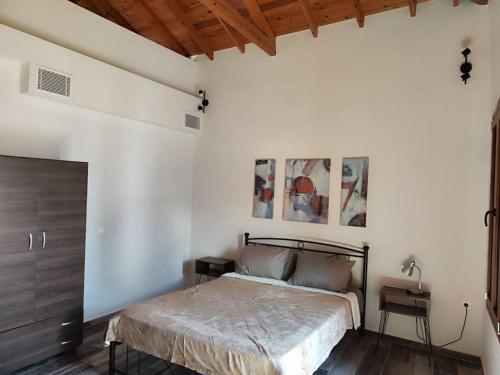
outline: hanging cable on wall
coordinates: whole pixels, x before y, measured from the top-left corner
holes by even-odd
[[[464,303],[465,313],[463,324],[458,338],[454,340],[444,344],[440,345],[431,345],[434,347],[438,348],[442,348],[448,346],[461,340],[462,339],[467,320],[468,316],[468,303]],[[415,317],[416,325],[416,332],[417,336],[421,341],[426,342],[424,333],[424,329],[421,325],[422,323],[419,324],[419,319]]]

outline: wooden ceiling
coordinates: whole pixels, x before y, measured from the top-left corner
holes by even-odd
[[[161,45],[185,56],[205,54],[212,60],[216,51],[236,46],[244,54],[246,43],[254,43],[271,56],[276,54],[276,37],[310,28],[313,37],[318,37],[318,27],[324,25],[351,19],[355,19],[359,27],[364,27],[366,16],[398,8],[407,7],[412,18],[418,13],[418,4],[430,0],[68,0]],[[450,2],[450,6],[459,6],[461,1],[471,1],[479,5],[486,5],[489,0],[445,0]]]

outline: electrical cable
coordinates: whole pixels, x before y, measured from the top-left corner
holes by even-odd
[[[434,347],[438,348],[442,348],[457,342],[461,340],[463,336],[463,333],[465,329],[466,323],[468,316],[468,305],[466,302],[464,305],[465,311],[465,315],[463,323],[459,337],[457,339],[441,345],[431,345]],[[424,330],[418,323],[418,318],[415,318],[416,324],[416,332],[417,336],[421,341],[426,342],[425,338],[422,336],[426,336],[423,334]]]
[[[463,335],[463,334],[466,324],[468,313],[468,304],[464,304],[465,310],[465,315],[463,324],[459,338],[455,340],[442,345],[436,345],[436,347],[441,348],[457,342],[461,340]]]

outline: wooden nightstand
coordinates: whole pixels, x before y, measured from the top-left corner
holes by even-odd
[[[431,334],[429,320],[431,292],[424,292],[424,294],[416,295],[408,293],[407,289],[389,286],[385,286],[380,290],[379,299],[379,309],[381,312],[377,343],[377,348],[381,338],[383,339],[390,313],[394,313],[408,316],[416,318],[419,329],[422,331],[423,336],[422,338],[428,348],[429,357],[432,355],[432,347]]]
[[[219,277],[225,273],[234,272],[235,264],[234,260],[225,258],[211,257],[205,257],[200,259],[197,259],[195,263],[196,282],[197,286],[201,281],[202,276],[206,276],[208,281],[208,277]]]

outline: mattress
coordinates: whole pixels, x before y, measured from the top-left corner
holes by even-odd
[[[354,293],[343,294],[289,285],[282,281],[241,275],[233,273],[188,289],[167,294],[135,305],[121,312],[110,320],[105,340],[124,343],[138,350],[205,374],[222,375],[310,375],[323,363],[334,346],[341,340],[347,329],[356,328],[360,323],[359,301]]]

